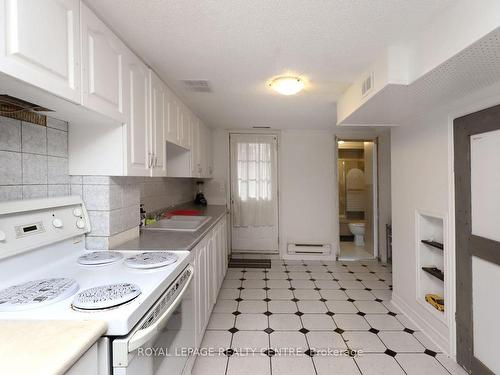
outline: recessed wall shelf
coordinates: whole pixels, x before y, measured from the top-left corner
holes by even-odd
[[[444,248],[444,245],[441,243],[436,241],[430,240],[421,240],[421,242],[425,244],[441,250],[445,249]]]
[[[436,267],[422,267],[422,270],[435,277],[442,281],[444,281],[444,274],[441,270]]]
[[[444,258],[445,252],[444,234],[445,226],[445,217],[438,214],[417,211],[416,216],[416,248],[418,281],[417,286],[417,300],[427,309],[444,321],[445,317],[444,313],[436,309],[426,301],[426,295],[437,295],[446,300],[445,291],[446,287]]]

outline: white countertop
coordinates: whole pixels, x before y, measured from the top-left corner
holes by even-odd
[[[0,374],[63,374],[107,331],[106,323],[101,321],[70,321],[54,320],[50,321],[22,320],[5,320],[0,322]]]

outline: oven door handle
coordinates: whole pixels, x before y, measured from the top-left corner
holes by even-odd
[[[194,270],[192,266],[190,266],[191,270],[191,273],[181,292],[178,295],[173,302],[164,312],[158,319],[155,323],[148,327],[137,331],[131,336],[128,342],[128,352],[131,353],[156,336],[160,330],[164,327],[170,317],[180,303],[184,295],[188,289],[191,282],[194,274]]]

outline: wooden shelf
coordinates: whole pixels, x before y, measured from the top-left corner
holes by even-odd
[[[435,267],[422,267],[422,270],[431,275],[442,281],[444,281],[444,273],[439,269]]]
[[[444,245],[441,243],[435,241],[427,240],[421,240],[421,242],[432,247],[442,250],[444,249]]]

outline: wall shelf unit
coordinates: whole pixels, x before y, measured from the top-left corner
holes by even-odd
[[[416,242],[417,262],[417,300],[430,311],[443,320],[445,319],[445,314],[434,307],[426,301],[425,297],[428,293],[438,295],[446,300],[445,291],[445,271],[444,273],[446,247],[444,241],[445,221],[445,217],[440,215],[417,211],[416,220],[417,244]]]

